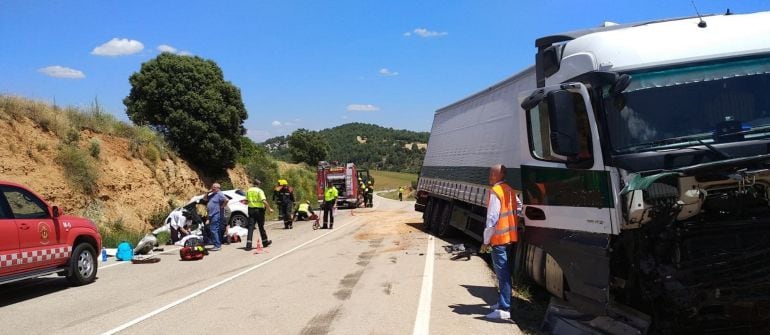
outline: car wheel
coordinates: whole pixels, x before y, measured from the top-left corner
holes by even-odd
[[[80,243],[75,248],[71,256],[69,264],[69,269],[67,278],[73,285],[78,286],[91,283],[95,280],[97,271],[97,262],[94,248],[89,243]]]
[[[247,216],[241,213],[233,213],[228,224],[232,227],[237,226],[246,228],[248,225],[249,220]]]

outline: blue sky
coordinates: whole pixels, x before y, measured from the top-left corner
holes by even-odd
[[[244,123],[250,137],[258,142],[270,137],[288,134],[298,128],[318,130],[350,122],[363,122],[401,129],[429,131],[434,111],[506,78],[534,62],[534,39],[555,33],[597,26],[605,21],[625,23],[664,18],[690,16],[696,14],[690,1],[657,0],[635,1],[600,0],[596,1],[549,0],[531,1],[456,0],[430,1],[255,1],[58,1],[0,0],[0,94],[18,95],[64,105],[83,106],[97,99],[111,114],[128,121],[122,100],[129,92],[128,76],[140,69],[141,64],[157,56],[162,50],[198,56],[218,62],[227,80],[240,88],[249,117]],[[701,14],[721,14],[729,7],[735,14],[770,10],[769,1],[700,1],[695,1]]]

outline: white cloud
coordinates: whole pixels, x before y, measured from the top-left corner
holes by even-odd
[[[407,37],[411,37],[412,35],[416,35],[420,37],[427,38],[435,37],[439,37],[448,35],[448,33],[446,32],[431,31],[425,28],[417,28],[413,30],[414,31],[404,33],[403,35]]]
[[[273,121],[271,124],[274,128],[278,128],[282,126],[282,123],[281,122],[276,120],[277,121]]]
[[[173,54],[177,53],[178,50],[172,46],[164,44],[157,46],[157,50],[162,53],[162,52],[175,53]]]
[[[144,46],[141,42],[134,40],[130,40],[125,38],[121,39],[117,38],[113,38],[113,39],[93,49],[91,53],[92,55],[105,56],[116,56],[129,55],[137,53],[143,50]]]
[[[375,112],[380,110],[380,108],[374,105],[370,104],[349,104],[347,107],[347,111],[350,112]]]
[[[383,68],[379,70],[379,74],[383,76],[396,76],[400,74],[398,72],[394,72],[386,68]]]
[[[54,65],[38,69],[38,73],[39,72],[48,76],[56,78],[79,79],[85,78],[85,74],[81,71],[75,69],[64,67],[58,65]]]
[[[184,50],[179,50],[176,48],[170,45],[164,44],[157,46],[157,50],[162,53],[166,52],[183,56],[192,56],[192,53],[188,51]]]

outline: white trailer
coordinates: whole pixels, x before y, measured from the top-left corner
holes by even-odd
[[[436,112],[419,184],[416,210],[422,211],[426,226],[438,236],[456,229],[480,240],[489,192],[487,180],[490,165],[502,163],[508,167],[508,182],[520,192],[524,204],[523,217],[526,229],[516,250],[516,270],[544,286],[561,302],[594,317],[591,326],[606,331],[681,333],[764,331],[770,318],[770,23],[770,12],[737,15],[730,14],[609,26],[539,38],[535,65],[498,84]],[[624,316],[624,325],[608,321],[607,316]]]

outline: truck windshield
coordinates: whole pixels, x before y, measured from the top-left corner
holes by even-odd
[[[770,135],[770,57],[725,61],[719,63],[703,64],[664,70],[630,73],[632,80],[628,88],[620,95],[612,97],[605,90],[604,105],[612,149],[616,153],[625,153],[681,147],[712,142],[715,129],[726,121],[741,125],[738,131],[744,134],[745,140]]]

